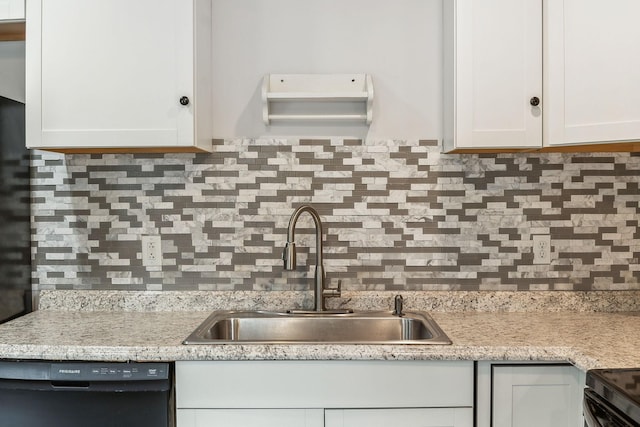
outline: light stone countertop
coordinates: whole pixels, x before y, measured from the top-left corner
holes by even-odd
[[[433,312],[432,315],[453,342],[451,346],[395,345],[182,345],[181,341],[208,316],[209,311],[173,311],[169,312],[40,310],[0,326],[0,358],[67,360],[146,361],[203,360],[421,360],[510,360],[567,361],[584,370],[598,368],[640,367],[640,313],[548,312],[541,313],[523,312]]]

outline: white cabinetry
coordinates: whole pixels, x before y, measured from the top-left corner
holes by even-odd
[[[582,416],[582,391],[585,382],[584,373],[571,365],[537,364],[504,364],[485,362],[479,362],[478,367],[477,427],[531,427],[535,426],[558,427],[582,427],[584,423]]]
[[[640,140],[640,79],[637,74],[640,69],[640,28],[637,24],[637,18],[640,14],[640,3],[636,0],[614,0],[605,2],[600,0],[547,0],[545,7],[546,33],[545,42],[545,145],[554,146],[570,144]]]
[[[640,150],[640,80],[637,76],[640,65],[640,51],[637,47],[640,29],[635,20],[640,13],[640,3],[636,0],[616,0],[609,2],[594,0],[453,0],[444,2],[444,152],[469,152],[511,150],[561,149],[565,151],[614,150]],[[612,143],[625,143],[613,148]]]
[[[542,147],[542,119],[540,99],[542,95],[542,0],[453,0],[444,2],[445,48],[444,77],[445,81],[444,130],[444,151],[476,151],[484,149],[533,149]]]
[[[26,48],[27,72],[27,147],[62,151],[136,151],[208,151],[212,150],[211,131],[211,0],[139,0],[132,2],[125,0],[30,0],[27,4],[27,18],[28,22]]]
[[[25,0],[0,0],[0,21],[5,20],[16,20],[20,21],[25,19]]]
[[[176,362],[176,402],[178,427],[231,426],[267,427],[271,426],[342,427],[361,425],[387,425],[471,427],[473,419],[473,362],[421,361],[223,361],[217,362]]]
[[[222,426],[233,427],[237,426],[248,427],[324,427],[324,415],[322,409],[178,409],[177,414],[177,427],[201,427]]]
[[[325,427],[385,427],[392,426],[415,427],[472,427],[472,408],[421,408],[393,409],[325,409]]]

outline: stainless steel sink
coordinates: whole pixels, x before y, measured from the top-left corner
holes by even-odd
[[[223,344],[227,343],[248,344],[276,344],[280,343],[303,344],[321,344],[325,343],[348,344],[437,344],[444,345],[451,344],[450,340],[428,313],[407,311],[401,316],[394,315],[391,311],[372,311],[348,313],[314,312],[219,311],[215,311],[185,340],[183,344]]]

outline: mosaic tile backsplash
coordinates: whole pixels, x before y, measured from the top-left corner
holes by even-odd
[[[341,279],[344,290],[565,290],[640,289],[640,155],[631,153],[442,155],[437,141],[428,140],[276,139],[216,140],[213,154],[145,154],[65,155],[34,151],[32,169],[34,285],[38,289],[167,290],[310,290],[315,259],[315,234],[310,215],[301,215],[296,232],[299,270],[283,271],[281,258],[290,214],[301,204],[312,204],[322,216],[325,235],[325,267],[330,285]],[[161,235],[163,258],[162,267],[146,267],[142,265],[141,240],[142,235]],[[551,237],[551,264],[534,265],[531,236],[547,234]]]

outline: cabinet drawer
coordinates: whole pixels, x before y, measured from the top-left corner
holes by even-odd
[[[325,411],[325,427],[359,427],[363,426],[372,427],[401,426],[406,427],[471,427],[473,423],[473,410],[469,408],[399,408],[397,409],[333,409]]]
[[[177,414],[177,423],[179,427],[234,427],[238,426],[247,427],[324,427],[324,415],[322,409],[208,409],[178,409]]]
[[[361,408],[386,407],[446,407],[473,406],[473,363],[465,361],[220,361],[176,362],[176,395],[178,408],[340,408],[350,407]]]

